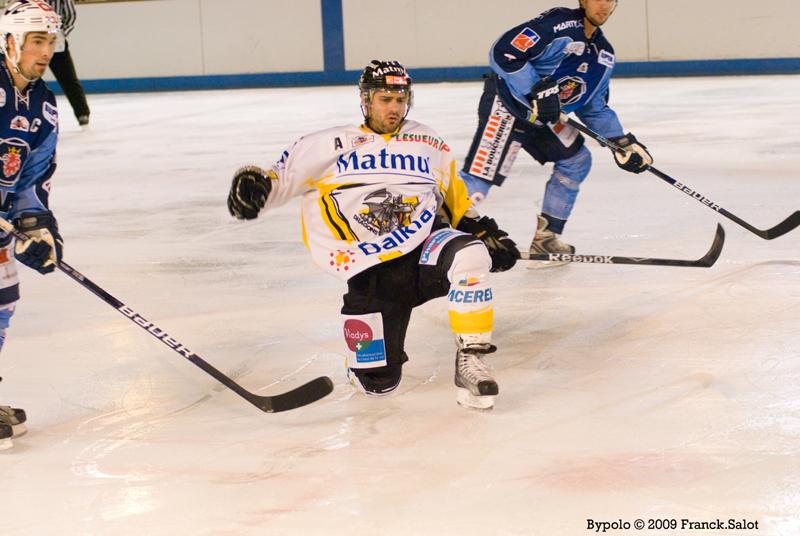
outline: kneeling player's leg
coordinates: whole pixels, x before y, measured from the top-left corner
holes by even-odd
[[[432,289],[444,282],[449,285],[447,291],[451,329],[455,334],[457,345],[455,372],[455,383],[458,388],[458,403],[464,406],[477,409],[490,409],[499,390],[489,368],[483,361],[483,356],[495,350],[491,342],[493,323],[493,296],[489,278],[491,259],[483,243],[472,236],[450,229],[442,229],[431,235],[424,247],[420,262],[423,285],[427,284]]]
[[[376,396],[388,395],[399,386],[402,375],[402,365],[409,359],[404,351],[404,343],[412,309],[412,305],[388,300],[386,287],[395,279],[401,282],[410,277],[415,280],[414,274],[404,274],[410,262],[397,262],[390,265],[381,265],[360,274],[348,281],[348,293],[344,295],[344,304],[341,310],[344,322],[343,331],[348,350],[347,357],[348,376],[352,384],[363,393]],[[408,296],[409,292],[398,289],[397,296]]]

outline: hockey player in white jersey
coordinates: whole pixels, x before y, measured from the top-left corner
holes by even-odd
[[[319,268],[348,282],[348,291],[343,298],[343,332],[347,349],[348,378],[359,391],[372,396],[389,395],[400,385],[403,365],[408,359],[403,347],[412,309],[433,298],[448,295],[450,324],[457,344],[455,374],[458,403],[469,408],[491,409],[499,388],[483,357],[496,349],[491,343],[493,324],[493,294],[488,272],[511,269],[519,255],[515,245],[491,218],[480,217],[471,209],[466,187],[458,175],[449,145],[429,127],[405,118],[414,101],[410,76],[399,62],[373,60],[358,79],[364,124],[326,129],[300,138],[268,169],[250,165],[236,171],[227,201],[230,213],[239,219],[253,219],[299,195],[302,199],[302,238]]]

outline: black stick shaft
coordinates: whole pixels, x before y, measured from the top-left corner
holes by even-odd
[[[681,267],[710,267],[714,265],[721,253],[725,239],[724,229],[718,224],[713,242],[709,250],[702,258],[695,260],[669,259],[642,257],[595,255],[557,254],[530,254],[526,252],[520,253],[523,260],[598,264],[620,264]]]
[[[260,396],[248,391],[157,326],[140,315],[134,310],[93,282],[63,260],[57,264],[60,270],[82,286],[94,294],[134,323],[177,353],[207,373],[243,398],[263,411],[268,412],[282,411],[295,408],[315,401],[331,392],[333,387],[331,380],[326,377],[317,378],[286,393],[274,396]],[[0,229],[14,235],[19,240],[28,240],[28,236],[21,232],[5,219],[0,218]]]
[[[685,194],[736,223],[741,226],[764,239],[771,240],[789,232],[800,225],[800,211],[795,212],[779,224],[769,229],[763,230],[759,229],[738,217],[692,188],[680,182],[650,165],[647,170]],[[577,121],[562,114],[561,122],[566,123],[595,140],[603,146],[617,152],[625,152],[620,146]]]

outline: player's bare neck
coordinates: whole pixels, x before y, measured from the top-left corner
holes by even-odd
[[[584,30],[585,36],[587,40],[591,39],[595,32],[597,27],[590,22],[588,18],[584,17]]]
[[[29,81],[27,80],[17,72],[17,69],[13,66],[8,58],[8,56],[4,56],[4,60],[8,71],[16,88],[20,93],[24,93],[27,87],[28,87]]]

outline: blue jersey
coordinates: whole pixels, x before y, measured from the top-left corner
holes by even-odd
[[[620,136],[624,134],[616,114],[608,105],[609,82],[615,63],[614,49],[598,27],[590,39],[585,38],[582,9],[554,8],[536,18],[513,28],[501,36],[490,49],[489,58],[491,68],[501,79],[499,93],[506,107],[512,114],[527,120],[530,115],[531,89],[541,78],[548,77],[559,84],[562,110],[566,113],[575,112],[588,126],[606,137]]]
[[[3,58],[0,54],[0,216],[12,220],[24,212],[41,212],[49,210],[50,179],[56,167],[55,151],[58,132],[58,117],[54,95],[43,80],[39,79],[29,84],[24,91],[17,90]]]

